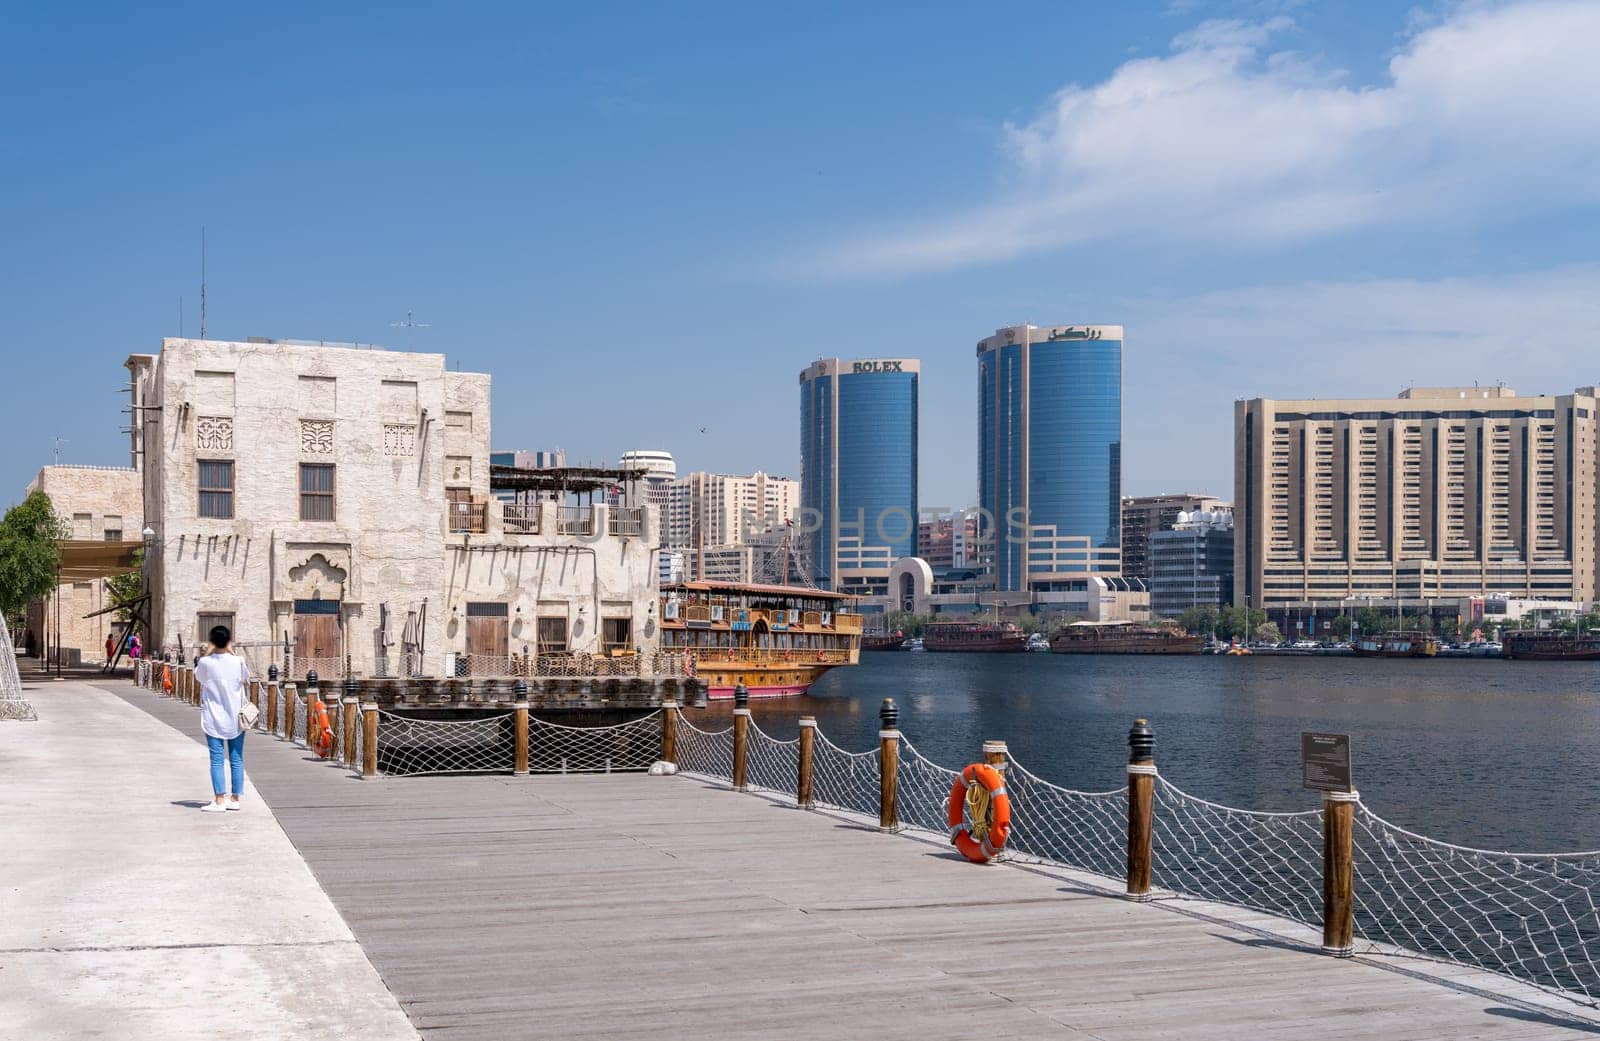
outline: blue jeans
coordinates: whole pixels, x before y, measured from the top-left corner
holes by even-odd
[[[214,795],[220,796],[226,791],[225,784],[226,776],[224,768],[225,751],[231,772],[232,784],[231,792],[235,796],[241,795],[244,783],[244,769],[243,756],[244,732],[233,739],[225,739],[207,735],[206,739],[210,755],[210,765],[212,784]]]

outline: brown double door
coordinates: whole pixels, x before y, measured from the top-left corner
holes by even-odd
[[[294,627],[294,653],[297,673],[302,677],[306,668],[314,668],[326,675],[333,675],[342,663],[340,640],[338,600],[300,600],[295,602]]]
[[[481,656],[485,658],[506,659],[509,651],[509,627],[508,606],[503,603],[467,603],[466,608],[466,645],[468,655],[474,658]]]

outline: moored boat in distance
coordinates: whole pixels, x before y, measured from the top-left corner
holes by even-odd
[[[682,653],[686,670],[707,682],[709,699],[732,698],[736,685],[744,684],[753,698],[801,694],[828,669],[859,663],[863,616],[851,610],[855,598],[845,594],[794,586],[698,581],[663,587],[661,603],[661,650]]]
[[[904,649],[906,637],[903,631],[897,630],[889,633],[881,632],[868,632],[863,634],[861,640],[861,651],[898,651]]]
[[[1026,651],[1027,637],[1017,625],[1007,622],[947,621],[930,623],[924,628],[923,645],[927,652],[1005,653]]]
[[[1050,649],[1057,653],[1102,654],[1152,654],[1167,655],[1200,653],[1204,645],[1204,637],[1190,634],[1178,627],[1131,622],[1074,622],[1062,627],[1050,639]]]
[[[1589,634],[1577,635],[1555,630],[1517,630],[1503,634],[1502,655],[1506,658],[1522,660],[1600,660],[1600,635]]]
[[[1379,657],[1435,657],[1439,650],[1439,642],[1432,634],[1418,631],[1393,631],[1382,634],[1361,636],[1352,643],[1352,651],[1356,656]]]

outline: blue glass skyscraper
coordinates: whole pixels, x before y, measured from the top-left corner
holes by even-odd
[[[1117,574],[1120,567],[1121,433],[1123,327],[1119,326],[1067,326],[1042,328],[1026,325],[1004,328],[979,343],[979,498],[992,539],[997,588],[1003,591],[1063,592],[1094,573]]]
[[[893,562],[916,553],[918,496],[918,423],[920,363],[916,359],[825,360],[818,360],[801,373],[801,524],[813,581],[822,588],[871,594],[884,594]]]

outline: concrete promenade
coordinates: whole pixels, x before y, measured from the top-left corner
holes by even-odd
[[[945,847],[691,780],[633,775],[513,778],[506,776],[356,780],[277,739],[255,737],[252,778],[424,1038],[450,1041],[860,1038],[864,1039],[1093,1038],[1101,1041],[1337,1039],[1548,1039],[1600,1037],[1582,1008],[1488,974],[1415,959],[1331,959],[1316,952],[1319,935],[1259,914],[1192,901],[1138,906],[1095,890],[1073,873],[966,864]],[[191,730],[192,708],[120,684],[114,691],[150,712]]]
[[[198,812],[210,796],[207,751],[191,737],[85,682],[39,680],[26,691],[40,717],[37,722],[0,722],[0,1040],[9,1041],[296,1039],[404,1041],[418,1036],[269,810],[248,791],[245,810],[215,815]],[[198,734],[198,716],[191,710],[190,729]]]

